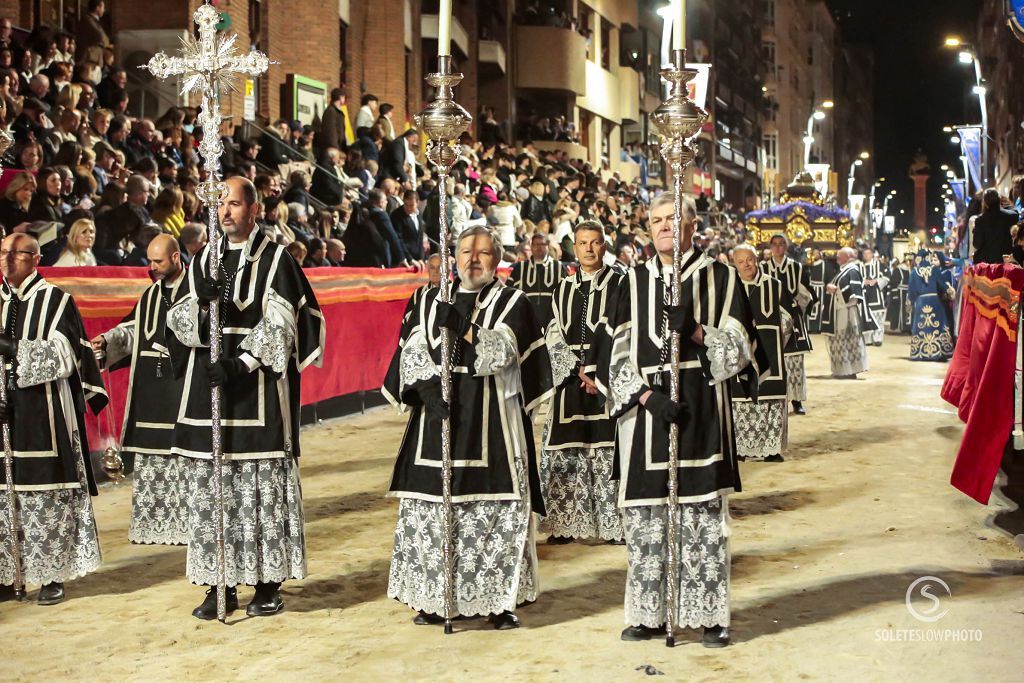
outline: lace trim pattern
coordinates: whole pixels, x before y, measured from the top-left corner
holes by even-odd
[[[222,475],[225,494],[226,584],[231,585],[279,582],[306,576],[306,559],[302,502],[296,462],[289,457],[227,462]],[[217,583],[214,514],[216,503],[212,495],[213,461],[184,458],[188,490],[187,501],[190,525],[186,563],[186,577],[195,584],[213,585]]]
[[[807,382],[804,357],[803,353],[784,356],[784,362],[786,371],[787,397],[789,401],[800,401],[802,402],[807,400]]]
[[[569,347],[559,335],[558,338],[549,343],[548,348],[552,372],[553,384],[554,387],[559,387],[567,380],[579,363],[578,357],[571,351]]]
[[[539,524],[539,530],[554,535],[581,539],[620,540],[624,539],[620,511],[617,506],[618,482],[611,479],[615,448],[571,448],[542,452],[540,464],[541,489],[548,515]]]
[[[610,414],[616,414],[635,396],[644,388],[644,382],[628,358],[622,361],[617,367],[613,364],[609,389],[610,393],[611,405]]]
[[[184,458],[158,455],[136,454],[133,478],[132,510],[128,536],[131,542],[141,544],[185,545],[188,541],[189,533],[189,514],[187,504],[188,489],[186,474],[187,463]]]
[[[751,362],[750,346],[744,332],[730,327],[716,328],[705,326],[704,340],[710,365],[712,377],[717,382],[721,382],[737,374]]]
[[[475,372],[479,376],[492,375],[511,365],[517,358],[516,350],[506,334],[500,330],[478,329],[474,333],[476,337],[474,347],[476,358]]]
[[[284,326],[272,322],[264,317],[240,343],[240,348],[251,353],[263,365],[270,368],[274,373],[281,374],[285,372],[294,347],[294,334]]]
[[[886,310],[883,308],[878,310],[870,309],[869,312],[876,325],[876,329],[863,332],[865,342],[869,344],[880,344],[884,342],[885,332]]]
[[[733,403],[733,416],[737,451],[737,455],[754,460],[761,460],[771,455],[784,453],[788,440],[788,408],[786,400],[763,400],[756,403],[748,401],[737,401]]]
[[[21,550],[25,583],[43,585],[54,582],[64,583],[83,576],[98,569],[102,559],[93,509],[76,432],[72,437],[80,484],[80,488],[48,491],[17,492],[17,504],[22,533]],[[12,585],[14,580],[14,559],[11,555],[8,540],[4,539],[0,546],[0,585]],[[9,510],[6,496],[0,496],[0,519],[9,520]]]
[[[400,360],[400,385],[403,389],[411,386],[418,382],[432,379],[439,376],[438,370],[430,355],[425,341],[421,335],[417,336],[414,335],[402,350]]]
[[[189,347],[196,348],[204,346],[201,340],[200,331],[200,317],[199,304],[197,299],[190,297],[180,301],[171,308],[167,315],[167,326],[178,338],[183,344]]]
[[[829,351],[832,375],[837,376],[855,375],[868,370],[868,361],[867,348],[860,330],[859,317],[859,311],[856,305],[852,305],[839,308],[835,311],[835,333],[829,337]]]
[[[118,325],[103,335],[106,340],[106,361],[108,365],[116,362],[130,355],[133,350],[133,335],[129,327],[122,325]]]
[[[725,505],[722,498],[705,502],[680,504],[680,535],[678,605],[678,628],[696,628],[728,625],[730,620],[729,595],[729,560]],[[623,511],[628,563],[625,596],[625,624],[657,627],[665,623],[665,578],[666,506],[626,507]]]
[[[529,495],[518,501],[481,501],[454,505],[456,570],[455,575],[455,606],[457,614],[467,616],[498,614],[525,602],[536,600],[538,593],[535,541],[532,531]],[[441,543],[441,504],[406,498],[401,500],[394,542],[387,594],[415,610],[443,615]],[[521,457],[516,460],[521,491],[528,491],[525,462]]]
[[[61,352],[62,346],[60,342],[51,340],[19,340],[17,346],[17,360],[18,388],[25,388],[34,386],[59,379],[67,375],[67,367]]]

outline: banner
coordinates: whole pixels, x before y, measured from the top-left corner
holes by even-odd
[[[981,164],[981,126],[963,126],[956,129],[961,141],[961,148],[966,159],[971,179],[979,192],[983,189],[982,183]]]
[[[884,216],[884,232],[887,234],[895,234],[895,216]]]
[[[870,210],[872,232],[877,232],[878,229],[884,225],[884,208],[874,208]]]
[[[949,181],[949,184],[952,189],[955,198],[958,206],[962,207],[966,207],[967,203],[966,192],[966,179],[954,179]]]
[[[687,84],[688,94],[688,98],[701,109],[706,109],[707,97],[709,83],[711,64],[707,63],[687,63],[685,68],[696,70],[698,75]]]
[[[852,222],[856,225],[859,221],[864,209],[866,197],[865,195],[854,194],[849,196],[849,211],[851,216]]]

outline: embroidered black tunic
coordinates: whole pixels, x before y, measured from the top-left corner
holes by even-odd
[[[561,282],[566,276],[566,265],[548,256],[539,263],[532,260],[515,263],[507,280],[507,284],[523,291],[535,308],[535,316],[541,327],[542,331],[546,330],[552,318],[551,300],[555,291]]]
[[[751,307],[759,347],[763,350],[769,364],[761,368],[763,372],[759,379],[756,394],[750,391],[750,384],[735,376],[732,381],[733,398],[752,400],[787,400],[786,370],[783,351],[787,340],[794,330],[786,293],[779,281],[759,272],[755,281],[741,281]]]
[[[849,302],[857,297],[862,327],[860,333],[878,330],[878,328],[873,318],[870,314],[864,298],[863,287],[863,280],[860,268],[855,264],[848,264],[834,277],[831,283],[838,287],[838,293],[834,294],[826,291],[823,307],[822,333],[832,335],[837,333],[835,309],[837,296],[841,294],[843,302]]]
[[[808,331],[808,324],[806,310],[817,300],[810,279],[810,273],[803,265],[785,255],[781,263],[776,263],[773,257],[761,264],[762,272],[781,281],[788,300],[788,309],[794,321],[794,332],[785,350],[786,355],[808,353],[813,348]]]

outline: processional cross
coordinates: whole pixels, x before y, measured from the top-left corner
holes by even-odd
[[[218,208],[227,187],[221,179],[220,159],[224,150],[220,135],[222,119],[220,108],[220,91],[222,87],[237,92],[236,78],[239,73],[256,77],[268,70],[270,61],[266,55],[254,49],[244,56],[237,53],[235,45],[237,34],[218,35],[216,26],[220,19],[220,13],[209,4],[203,4],[194,12],[193,19],[198,28],[198,41],[190,34],[182,37],[181,56],[169,56],[162,52],[156,53],[144,67],[158,78],[184,77],[180,94],[201,93],[202,103],[197,119],[203,131],[203,139],[198,147],[207,173],[207,180],[199,185],[197,194],[208,210],[208,274],[215,280],[219,279],[221,231],[219,227]],[[223,450],[221,424],[221,387],[212,387],[211,392],[211,412],[213,476],[213,494],[216,501],[215,522],[217,553],[217,618],[223,623],[226,616],[226,574],[223,473]],[[217,363],[221,350],[220,300],[210,301],[210,363]]]

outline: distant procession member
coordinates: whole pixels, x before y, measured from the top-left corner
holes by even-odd
[[[884,295],[890,280],[889,273],[876,257],[872,249],[865,249],[862,253],[862,260],[860,264],[861,272],[864,285],[864,297],[868,312],[874,323],[874,329],[865,332],[865,341],[868,345],[881,346],[884,340],[886,313],[886,305]]]
[[[0,402],[0,419],[9,425],[14,462],[13,479],[17,502],[16,518],[20,531],[20,559],[25,583],[41,586],[37,600],[40,605],[52,605],[65,600],[64,584],[92,572],[100,566],[101,555],[91,497],[97,494],[86,437],[85,414],[87,407],[96,415],[108,401],[79,311],[70,295],[47,282],[36,270],[41,256],[38,242],[28,234],[14,233],[0,242],[0,264],[5,278],[0,289],[0,314],[4,328],[0,338],[0,355],[7,371],[7,402]],[[15,571],[9,528],[10,510],[7,495],[0,495],[0,585],[14,585]],[[4,468],[0,467],[0,491],[6,491],[7,482]]]
[[[551,302],[555,291],[566,276],[566,266],[550,255],[547,236],[541,233],[534,233],[531,239],[531,259],[514,263],[506,284],[521,289],[535,308],[535,314],[544,331],[552,320],[552,309]]]
[[[486,616],[498,631],[519,626],[515,608],[538,597],[537,559],[531,512],[545,513],[540,492],[531,414],[552,395],[550,366],[543,336],[532,306],[522,290],[504,285],[495,275],[503,248],[497,236],[480,226],[465,229],[458,238],[456,254],[460,278],[453,283],[453,303],[441,302],[439,287],[426,290],[402,327],[401,338],[381,392],[397,408],[411,412],[387,494],[400,499],[387,594],[417,611],[414,623],[421,625],[443,623],[441,430],[443,418],[450,415],[454,521],[454,611],[463,617]],[[452,363],[452,405],[442,398],[440,363]],[[453,342],[451,359],[441,357],[441,328],[449,329]]]
[[[129,387],[120,444],[122,452],[134,454],[132,505],[128,536],[132,543],[178,545],[187,544],[189,529],[189,514],[186,502],[188,491],[185,459],[171,454],[173,435],[182,393],[183,381],[172,366],[166,321],[168,311],[186,292],[178,242],[170,234],[160,234],[147,247],[150,275],[154,282],[142,295],[131,311],[117,326],[92,340],[92,347],[110,369],[130,368]]]
[[[549,533],[548,544],[568,543],[576,539],[592,538],[610,542],[623,542],[621,514],[617,506],[617,482],[613,480],[615,422],[608,414],[605,400],[599,396],[593,378],[597,371],[590,355],[591,345],[598,330],[603,327],[609,305],[616,295],[620,277],[604,260],[606,244],[602,225],[596,221],[584,221],[574,229],[574,250],[579,266],[577,272],[560,283],[553,301],[553,319],[546,336],[556,394],[550,405],[547,438],[541,458],[541,481],[547,515],[540,524],[540,530]]]
[[[839,272],[827,287],[826,292],[822,333],[827,336],[832,375],[841,379],[856,379],[856,375],[868,370],[867,349],[863,334],[876,328],[874,319],[868,312],[863,292],[863,281],[855,250],[848,247],[839,250],[836,260],[840,267]]]

